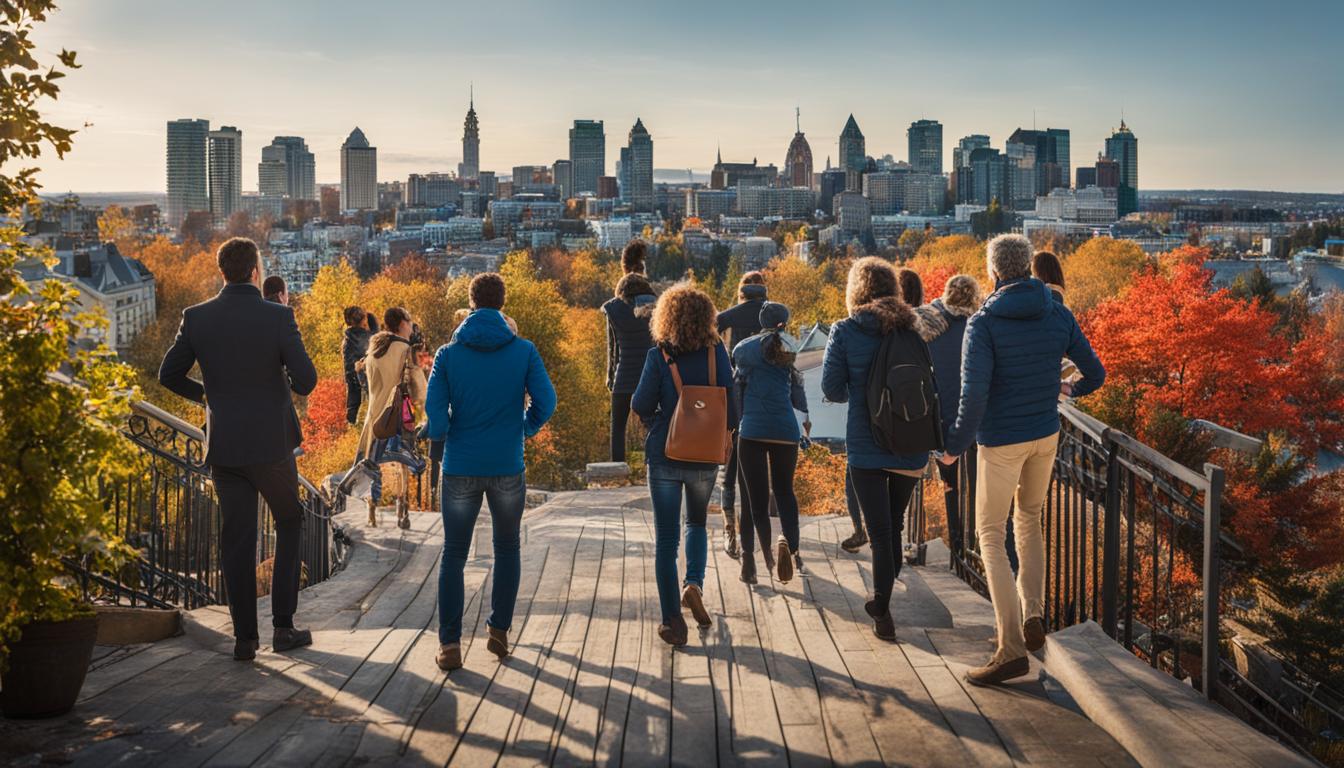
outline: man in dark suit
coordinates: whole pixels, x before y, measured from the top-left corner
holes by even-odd
[[[235,638],[234,659],[252,660],[258,645],[255,554],[257,541],[258,495],[266,501],[275,520],[276,540],[272,582],[273,646],[278,652],[311,644],[311,632],[294,628],[301,566],[299,548],[304,512],[299,495],[294,451],[303,440],[290,392],[307,396],[318,380],[290,308],[264,300],[259,289],[261,267],[257,245],[246,238],[231,238],[220,247],[216,258],[226,284],[215,298],[184,310],[178,334],[160,365],[159,380],[166,388],[207,408],[205,461],[209,466],[222,513],[221,558]],[[197,362],[201,372],[200,382],[187,376]]]

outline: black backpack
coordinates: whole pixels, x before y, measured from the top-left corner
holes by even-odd
[[[894,454],[909,454],[943,449],[943,434],[938,397],[934,381],[931,359],[926,345],[915,332],[897,330],[886,335],[875,354],[866,384],[867,404],[874,441],[881,449]]]

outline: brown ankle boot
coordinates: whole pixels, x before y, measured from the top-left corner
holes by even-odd
[[[377,508],[376,503],[372,498],[368,502],[368,526],[373,527],[377,527]]]
[[[507,658],[510,654],[508,645],[507,632],[487,625],[488,633],[487,650],[493,653],[501,660]]]
[[[1030,663],[1027,655],[1005,661],[997,652],[986,665],[967,670],[964,677],[968,683],[979,686],[986,686],[1000,684],[1012,679],[1030,674]]]
[[[459,669],[463,666],[460,644],[456,643],[442,644],[436,658],[436,664],[441,670],[448,671]]]

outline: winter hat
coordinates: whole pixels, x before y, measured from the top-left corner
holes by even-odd
[[[790,317],[790,310],[782,303],[766,301],[762,306],[758,318],[763,330],[771,331],[788,324]]]

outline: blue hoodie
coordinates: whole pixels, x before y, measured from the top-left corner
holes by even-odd
[[[557,396],[535,345],[516,336],[498,310],[482,309],[472,312],[455,333],[450,343],[437,350],[428,382],[426,404],[427,421],[426,434],[432,440],[445,440],[443,475],[494,477],[518,474],[524,471],[523,440],[537,433],[554,412]],[[523,408],[528,395],[531,403]]]
[[[963,343],[960,398],[957,419],[946,440],[946,452],[953,457],[962,454],[975,441],[984,446],[1000,446],[1032,441],[1056,433],[1059,429],[1060,360],[1067,356],[1077,367],[1083,377],[1073,385],[1073,396],[1080,397],[1096,390],[1104,383],[1105,371],[1071,312],[1062,304],[1054,300],[1046,285],[1034,277],[998,282],[995,291],[968,322]]]

